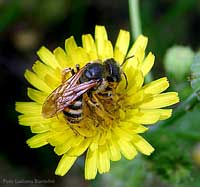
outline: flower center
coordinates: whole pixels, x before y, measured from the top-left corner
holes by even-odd
[[[102,95],[98,94],[94,95],[95,99],[98,102],[94,104],[91,104],[87,102],[84,103],[83,107],[83,112],[84,116],[83,120],[80,121],[80,123],[70,125],[77,133],[82,135],[86,137],[90,137],[95,136],[99,133],[104,133],[115,127],[118,123],[120,119],[120,112],[122,100],[120,99],[119,95],[112,92],[112,95],[106,97]],[[83,102],[86,100],[83,96]]]

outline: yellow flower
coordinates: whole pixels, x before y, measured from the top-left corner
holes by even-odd
[[[80,155],[86,154],[85,163],[85,179],[94,179],[97,173],[107,173],[110,169],[110,161],[116,161],[120,160],[122,155],[131,161],[139,152],[149,156],[155,149],[146,141],[139,134],[148,130],[148,125],[156,123],[157,121],[166,119],[171,116],[172,109],[160,109],[162,108],[177,103],[179,100],[177,93],[173,92],[161,93],[168,88],[169,84],[166,77],[161,78],[145,85],[144,84],[144,78],[151,69],[154,63],[154,56],[151,52],[145,57],[145,49],[147,45],[147,38],[141,34],[129,50],[130,33],[124,30],[120,30],[114,49],[110,41],[108,40],[107,33],[104,26],[95,26],[95,38],[88,34],[82,36],[82,47],[78,46],[72,36],[65,41],[65,50],[59,47],[55,49],[52,54],[46,47],[41,47],[37,54],[41,60],[37,60],[32,68],[33,72],[26,69],[25,77],[35,88],[28,88],[28,95],[32,102],[16,102],[16,110],[22,114],[18,117],[20,125],[30,126],[32,132],[37,134],[28,140],[27,143],[31,148],[37,148],[49,144],[55,147],[54,150],[57,155],[63,155],[55,172],[56,175],[65,175]],[[74,68],[77,63],[83,68],[87,63],[98,59],[102,61],[113,57],[120,65],[126,60],[122,67],[124,73],[127,77],[128,84],[126,88],[126,80],[124,76],[113,92],[113,97],[108,101],[102,99],[101,104],[105,110],[105,112],[98,108],[93,111],[87,111],[87,115],[77,124],[71,124],[66,121],[62,112],[54,117],[47,119],[42,117],[41,112],[43,104],[46,99],[61,83],[63,70],[68,67]]]

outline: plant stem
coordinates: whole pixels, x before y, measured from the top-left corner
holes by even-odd
[[[135,41],[139,35],[142,34],[141,24],[140,17],[139,0],[129,0],[129,11],[130,15],[131,29],[132,35],[134,39]],[[146,75],[145,80],[146,84],[147,83],[152,81],[153,77],[151,72],[150,72]]]
[[[141,25],[139,11],[139,0],[129,0],[129,8],[130,18],[131,26],[131,30],[133,34],[134,40],[141,34],[142,34]]]

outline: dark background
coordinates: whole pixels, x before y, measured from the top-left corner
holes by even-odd
[[[130,31],[129,8],[128,1],[120,0],[111,1],[91,0],[56,0],[17,0],[0,0],[0,93],[1,91],[0,101],[0,185],[13,186],[12,182],[21,182],[18,180],[31,180],[35,179],[42,180],[51,180],[50,183],[33,184],[37,186],[88,186],[88,181],[84,182],[82,158],[77,163],[65,177],[58,177],[54,175],[54,171],[60,158],[53,152],[52,147],[47,146],[37,149],[31,149],[26,145],[25,141],[32,136],[29,128],[18,125],[17,114],[15,110],[15,101],[29,101],[26,91],[28,84],[24,78],[24,72],[26,68],[30,69],[33,63],[37,59],[36,52],[43,44],[51,50],[59,46],[64,47],[64,40],[74,34],[77,43],[81,45],[81,35],[85,33],[94,33],[94,28],[96,24],[101,24],[106,26],[110,40],[114,43],[117,35],[120,29],[125,29]],[[141,0],[140,5],[142,29],[143,34],[149,37],[149,42],[148,47],[156,56],[156,64],[153,70],[155,78],[164,74],[162,62],[167,49],[175,44],[190,46],[194,51],[198,50],[200,39],[200,1],[196,0]],[[25,186],[33,186],[30,183]],[[14,184],[20,186],[22,184]]]

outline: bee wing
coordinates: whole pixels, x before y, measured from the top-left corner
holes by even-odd
[[[98,82],[99,81],[93,80],[91,80],[91,81],[76,85],[67,89],[64,89],[64,87],[60,86],[49,96],[43,105],[42,109],[42,113],[43,117],[48,118],[50,118],[54,116],[59,112],[62,111],[74,101],[79,97],[89,90],[89,89],[94,87],[97,86]],[[57,93],[58,90],[62,90],[64,91],[60,92]]]
[[[97,86],[98,82],[98,80],[92,80],[88,82],[80,83],[82,84],[77,84],[77,83],[85,68],[82,68],[74,75],[67,80],[53,91],[48,97],[44,103],[42,109],[42,113],[43,117],[48,118],[50,118],[54,116],[59,112],[62,111],[74,101],[79,97],[86,92],[91,88]]]
[[[68,91],[68,89],[73,88],[77,83],[82,74],[85,69],[85,67],[84,67],[79,70],[79,71],[64,82],[53,91],[47,98],[44,103],[42,107],[42,116],[46,118],[50,118],[54,116],[57,112],[62,111],[65,107],[63,106],[64,104],[61,105],[59,101],[60,100],[63,98],[63,100],[66,96],[65,97],[63,96],[64,94],[66,95]],[[72,100],[71,102],[73,102]]]

